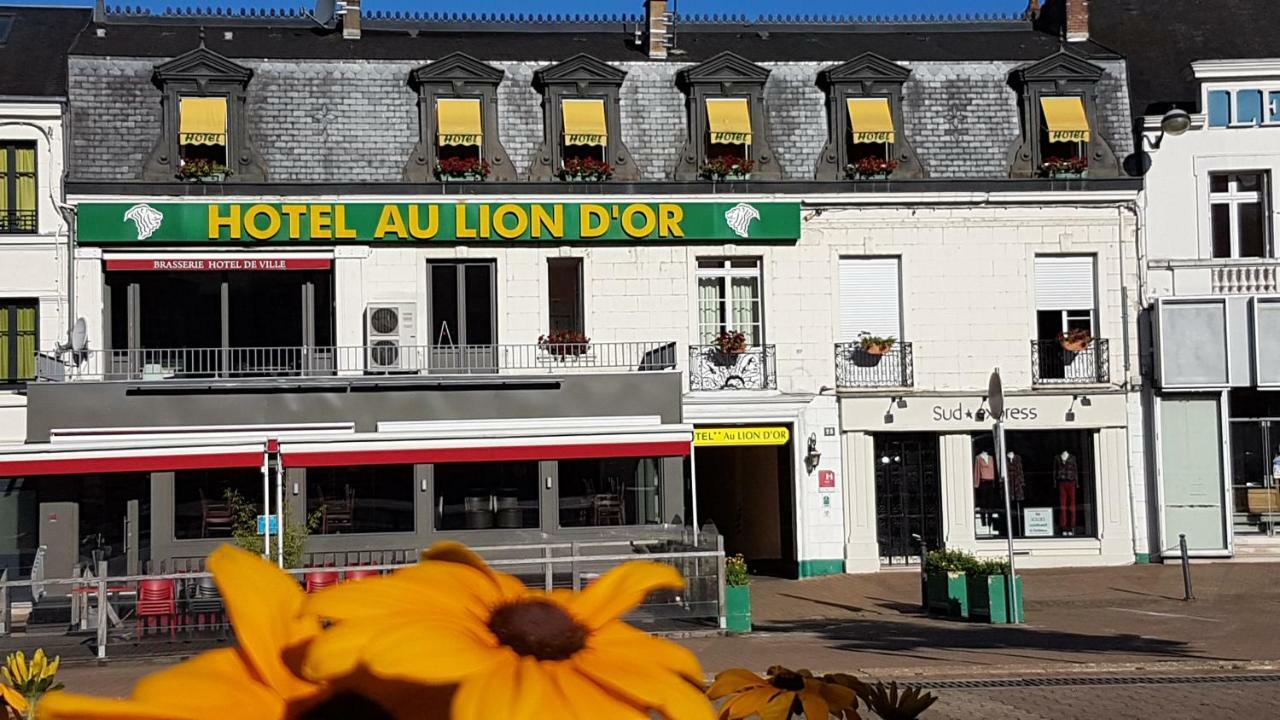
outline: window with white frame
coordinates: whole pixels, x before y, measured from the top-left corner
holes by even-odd
[[[1054,340],[1071,330],[1083,330],[1091,335],[1095,334],[1094,320],[1095,310],[1094,256],[1036,256],[1035,261],[1035,282],[1038,340]]]
[[[1267,188],[1269,179],[1266,172],[1230,172],[1209,174],[1209,200],[1211,245],[1213,258],[1270,257],[1270,235],[1267,219]]]
[[[1243,86],[1208,90],[1206,106],[1209,126],[1215,128],[1238,127],[1248,127],[1272,124],[1280,124],[1280,86],[1262,87],[1255,86],[1249,87]]]
[[[729,258],[725,259],[700,259],[697,265],[699,344],[713,344],[722,332],[742,332],[748,347],[762,345],[764,341],[763,328],[761,261],[757,258]]]

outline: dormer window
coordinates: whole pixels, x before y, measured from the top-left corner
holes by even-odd
[[[674,174],[677,180],[709,179],[716,180],[750,179],[765,180],[781,180],[782,173],[768,142],[768,131],[763,92],[770,71],[730,52],[724,52],[700,64],[680,71],[676,81],[687,94],[688,134]]]
[[[902,105],[903,88],[910,75],[909,69],[873,53],[865,53],[852,60],[824,70],[819,74],[818,83],[826,92],[829,136],[819,160],[816,175],[818,180],[867,180],[917,178],[926,176],[903,130]]]
[[[202,46],[156,67],[152,78],[162,92],[162,134],[155,144],[143,174],[149,180],[221,181],[225,180],[264,181],[266,177],[264,166],[250,140],[245,109],[248,85],[253,75],[252,71]]]
[[[1104,69],[1063,50],[1049,57],[1013,72],[1009,81],[1020,94],[1022,134],[1010,152],[1010,176],[1016,178],[1055,178],[1114,177],[1120,175],[1120,165],[1109,143],[1097,129],[1097,87],[1104,74]]]
[[[534,75],[533,84],[543,97],[544,140],[529,171],[530,180],[546,181],[558,178],[567,181],[638,180],[640,173],[622,139],[619,92],[627,72],[584,54],[579,54],[559,63],[538,70]]]
[[[410,84],[417,89],[419,97],[419,138],[403,171],[403,180],[410,182],[495,180],[510,181],[515,179],[514,169],[498,137],[497,90],[505,72],[462,53],[455,53],[411,71]]]

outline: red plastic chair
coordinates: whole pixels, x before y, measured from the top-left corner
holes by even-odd
[[[171,641],[176,638],[177,603],[175,582],[171,579],[153,579],[139,581],[136,612],[136,633],[140,639],[154,621],[157,628],[162,627],[162,623],[169,628]]]
[[[318,571],[305,573],[305,586],[306,592],[310,593],[319,591],[335,585],[339,582],[339,573],[336,571]]]
[[[345,581],[352,581],[379,576],[381,574],[379,571],[370,569],[358,569],[354,570],[348,570],[345,574]]]

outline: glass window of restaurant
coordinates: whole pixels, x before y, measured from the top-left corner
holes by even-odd
[[[559,485],[558,514],[560,527],[597,527],[656,524],[661,522],[660,475],[660,458],[634,458],[589,459],[561,461],[558,468]]]
[[[536,528],[540,526],[539,482],[538,461],[497,461],[434,464],[433,470],[435,530],[519,529]]]
[[[232,536],[238,515],[243,507],[250,509],[255,517],[263,512],[263,477],[261,468],[233,468],[229,469],[207,469],[178,471],[174,473],[174,539],[228,538]]]
[[[1006,431],[1006,448],[1014,538],[1097,537],[1093,433],[1085,430],[1054,430],[1050,431]],[[1005,538],[1009,524],[1005,511],[1003,486],[1000,480],[992,433],[986,432],[973,435],[973,481],[975,504],[975,532],[977,539]]]
[[[400,532],[412,532],[414,528],[414,465],[404,465],[309,468],[306,477],[307,517],[315,517],[317,524],[315,532],[321,535]]]

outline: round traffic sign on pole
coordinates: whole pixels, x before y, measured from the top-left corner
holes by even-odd
[[[998,420],[1003,416],[1004,404],[1004,395],[998,367],[992,373],[989,380],[987,397],[988,401],[988,406],[993,417]]]

